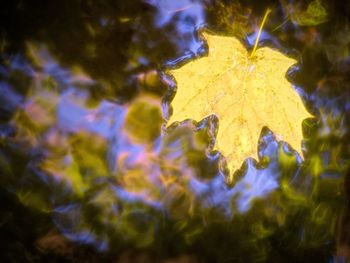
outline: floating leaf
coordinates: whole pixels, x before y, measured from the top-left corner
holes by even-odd
[[[275,50],[265,47],[256,50],[254,57],[250,57],[245,48],[236,38],[203,33],[209,47],[209,55],[192,61],[181,67],[170,71],[177,83],[177,91],[172,103],[173,113],[169,120],[168,125],[176,121],[182,121],[186,119],[192,119],[199,121],[208,116],[215,114],[219,120],[219,127],[214,150],[219,150],[225,157],[231,173],[230,181],[234,171],[239,169],[245,158],[252,157],[257,158],[257,144],[262,127],[266,126],[280,138],[287,142],[295,149],[301,152],[302,129],[301,124],[303,119],[310,116],[304,107],[302,100],[285,77],[286,71],[296,61],[287,57]]]

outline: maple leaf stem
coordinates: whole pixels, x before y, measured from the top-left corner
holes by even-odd
[[[255,54],[258,44],[261,34],[263,27],[266,21],[268,16],[271,12],[272,10],[268,8],[266,11],[263,19],[258,32],[258,36],[257,37],[251,54],[250,57],[253,57]]]

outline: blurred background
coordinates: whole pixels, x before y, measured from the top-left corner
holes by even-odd
[[[350,257],[350,208],[348,204],[350,193],[350,132],[350,74],[349,46],[350,40],[350,2],[318,0],[306,1],[280,0],[263,1],[213,0],[49,1],[15,0],[0,4],[0,262],[319,262],[346,262]],[[303,158],[286,143],[278,141],[268,129],[262,129],[258,147],[259,160],[248,159],[242,164],[237,181],[230,185],[226,184],[225,161],[221,153],[212,151],[218,121],[212,115],[198,123],[189,120],[164,128],[171,111],[170,103],[175,94],[176,82],[166,71],[207,54],[208,47],[199,34],[202,30],[238,38],[248,50],[252,50],[263,17],[268,7],[272,10],[261,34],[259,46],[269,46],[297,60],[286,76],[301,96],[307,109],[314,117],[303,121]]]

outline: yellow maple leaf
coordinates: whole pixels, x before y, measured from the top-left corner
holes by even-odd
[[[266,47],[258,49],[254,52],[254,57],[250,57],[245,47],[235,37],[218,36],[204,32],[203,35],[208,43],[209,51],[207,56],[191,61],[178,69],[170,70],[170,74],[174,76],[177,83],[177,88],[175,96],[172,102],[173,113],[168,122],[168,126],[174,122],[189,119],[199,121],[210,115],[215,114],[219,120],[219,125],[214,150],[220,151],[225,157],[230,173],[229,181],[233,180],[232,176],[235,170],[239,169],[243,161],[249,157],[257,157],[257,146],[261,129],[266,126],[279,138],[287,142],[300,153],[302,137],[302,119],[311,116],[306,110],[300,97],[285,77],[288,68],[297,61],[288,57],[273,49]]]

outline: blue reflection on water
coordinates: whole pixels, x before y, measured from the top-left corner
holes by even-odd
[[[80,94],[86,95],[84,91],[69,90],[61,95],[61,99],[57,109],[57,114],[58,122],[61,128],[70,131],[86,130],[98,134],[107,139],[114,135],[113,134],[116,129],[112,127],[115,125],[113,116],[118,116],[118,119],[122,119],[122,107],[119,107],[109,102],[104,101],[100,104],[98,108],[94,109],[86,109],[84,105],[76,104],[79,99],[75,99],[76,97],[82,95]]]
[[[269,194],[270,192],[279,187],[278,176],[279,175],[278,171],[274,171],[270,167],[266,169],[259,170],[254,166],[252,158],[245,161],[248,168],[245,174],[241,180],[237,183],[233,190],[234,193],[239,195],[237,202],[238,212],[247,212],[251,208],[252,202],[257,198],[263,198]]]
[[[30,63],[21,55],[19,55],[8,57],[7,58],[5,54],[5,59],[10,60],[11,64],[11,69],[16,70],[16,69],[21,71],[25,73],[29,76],[33,76],[34,72],[35,72]]]
[[[175,29],[178,34],[167,33],[169,38],[174,44],[178,46],[181,53],[181,60],[201,54],[202,50],[201,48],[202,44],[196,37],[196,31],[204,25],[205,21],[205,12],[204,7],[201,1],[189,0],[172,1],[164,0],[159,1],[153,0],[146,1],[157,8],[157,14],[154,19],[156,27],[163,28],[170,24],[175,25]],[[185,52],[188,54],[183,54]]]
[[[159,27],[163,27],[171,21],[176,15],[178,21],[177,27],[183,32],[192,32],[194,28],[199,26],[203,24],[205,20],[204,8],[200,1],[190,0],[180,0],[176,1],[162,0],[147,0],[147,2],[157,8],[158,12],[155,18],[155,24]]]
[[[81,205],[77,204],[72,204],[70,205],[57,207],[53,212],[54,216],[54,222],[56,222],[57,227],[61,230],[65,237],[80,244],[91,244],[95,245],[97,249],[101,251],[105,251],[108,247],[108,243],[102,237],[98,237],[88,228],[83,226],[84,219],[82,213],[82,209]]]
[[[254,46],[254,45],[256,41],[257,36],[258,38],[258,31],[256,31],[252,34],[248,35],[246,39],[247,39],[247,41],[250,46]],[[262,29],[261,34],[259,39],[259,43],[261,41],[271,40],[272,38],[270,34],[263,30]]]
[[[8,83],[4,82],[0,82],[0,104],[1,109],[9,112],[13,112],[19,104],[23,101],[23,97],[14,91]]]

